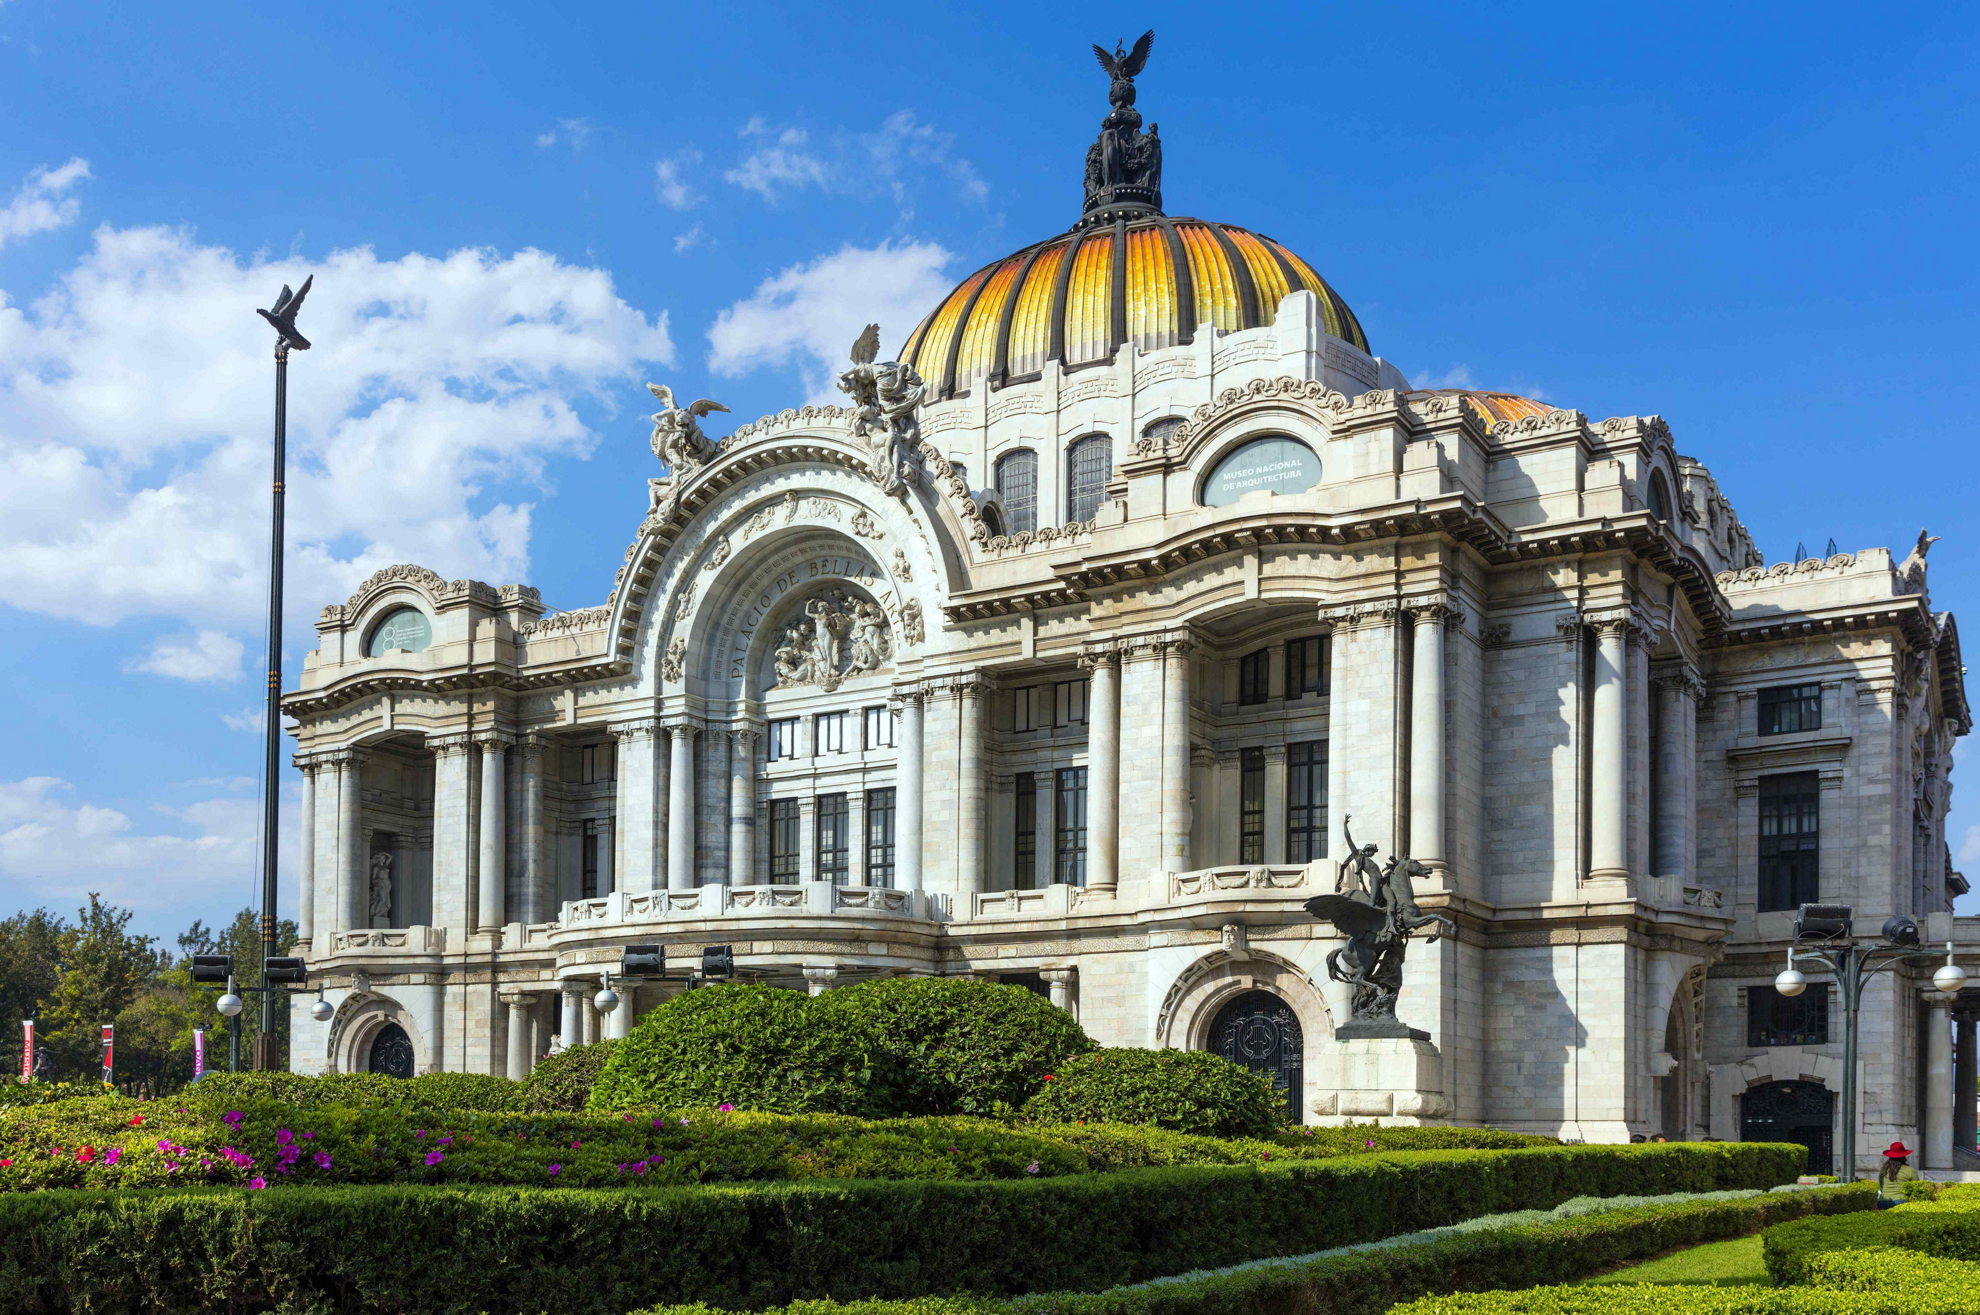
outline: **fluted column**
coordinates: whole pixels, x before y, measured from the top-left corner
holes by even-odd
[[[729,885],[736,886],[752,884],[754,870],[755,824],[754,747],[757,736],[755,729],[744,727],[730,732],[730,814]]]
[[[479,883],[476,926],[478,931],[498,931],[506,921],[506,744],[500,739],[492,737],[481,741],[481,777],[479,831]]]
[[[519,1080],[527,1076],[529,1069],[529,1020],[526,995],[520,992],[503,991],[497,994],[507,1013],[507,1032],[505,1064],[506,1076],[513,1080]]]
[[[1186,635],[1167,637],[1156,644],[1163,664],[1162,733],[1162,769],[1160,803],[1163,869],[1171,872],[1188,870],[1191,862],[1190,836],[1193,817],[1190,795],[1191,748],[1190,741],[1190,642]]]
[[[687,890],[695,888],[695,802],[694,737],[698,728],[690,721],[678,720],[668,724],[671,741],[671,762],[669,774],[668,839],[668,889]]]
[[[662,887],[666,875],[656,868],[657,836],[656,760],[663,751],[663,734],[656,718],[646,718],[612,726],[616,742],[617,764],[614,830],[618,856],[616,889],[643,892]]]
[[[339,788],[338,823],[339,888],[342,904],[339,931],[362,930],[369,926],[368,886],[361,821],[361,770],[365,755],[353,750],[338,755]]]
[[[522,777],[522,906],[515,914],[526,925],[547,922],[557,903],[546,890],[548,866],[544,857],[545,832],[543,757],[546,747],[542,738],[533,735],[524,737],[518,746]]]
[[[1922,1096],[1923,1116],[1919,1168],[1944,1170],[1953,1168],[1955,1067],[1952,1022],[1949,1014],[1950,1000],[1942,997],[1926,1000],[1925,1019],[1926,1035],[1920,1040],[1926,1051],[1926,1086]]]
[[[1080,665],[1089,672],[1088,810],[1087,885],[1092,890],[1114,892],[1118,887],[1120,739],[1119,654],[1112,647],[1091,650],[1081,655]]]
[[[900,716],[897,756],[896,869],[898,886],[906,890],[923,890],[923,696],[920,689],[897,691],[896,698]]]
[[[560,1042],[565,1047],[583,1044],[583,1016],[585,1012],[585,987],[582,981],[566,978],[559,984],[561,1009]]]
[[[604,1016],[604,1031],[606,1039],[618,1040],[623,1039],[629,1034],[634,1015],[637,983],[621,982],[612,988],[620,997],[618,1006],[608,1015]]]
[[[958,775],[957,868],[959,893],[977,893],[984,890],[985,848],[985,764],[984,705],[989,686],[986,678],[973,676],[961,678],[955,686],[958,709],[959,766]]]
[[[1627,877],[1626,829],[1627,811],[1625,759],[1627,733],[1625,671],[1627,621],[1605,618],[1594,623],[1597,640],[1591,725],[1589,826],[1590,842],[1590,880]]]
[[[1654,875],[1686,881],[1692,876],[1695,847],[1693,827],[1695,816],[1696,707],[1701,687],[1695,675],[1684,669],[1661,671],[1653,681],[1657,699],[1658,730],[1655,766],[1657,789],[1655,852],[1652,856]]]
[[[1952,1129],[1954,1144],[1972,1153],[1976,1138],[1976,1059],[1976,1017],[1971,1013],[1956,1013],[1954,1017],[1956,1030],[1953,1057],[1953,1098]]]
[[[1445,634],[1447,623],[1458,619],[1450,607],[1438,601],[1413,607],[1414,629],[1411,692],[1410,811],[1410,856],[1436,871],[1447,867],[1446,838],[1447,779],[1445,724]]]
[[[473,840],[469,833],[469,740],[463,735],[445,735],[427,740],[436,760],[432,816],[432,924],[456,929],[463,934],[468,930],[474,911],[467,906],[468,852]]]
[[[298,868],[299,886],[297,910],[298,938],[312,942],[312,952],[319,953],[323,947],[314,946],[316,884],[315,879],[316,789],[317,765],[312,761],[298,761],[303,780],[300,826],[301,841]]]

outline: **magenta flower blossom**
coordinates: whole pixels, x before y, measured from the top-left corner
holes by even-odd
[[[306,1131],[300,1135],[305,1141],[314,1139],[317,1135],[312,1131]]]
[[[1369,1149],[1375,1149],[1375,1141],[1369,1138],[1366,1142],[1366,1147]]]
[[[1027,1165],[1025,1172],[1031,1175],[1037,1175],[1040,1171],[1040,1166],[1039,1162],[1034,1160]]]
[[[121,1156],[121,1148],[112,1147],[105,1154],[103,1163],[107,1166],[112,1166],[116,1165]]]
[[[231,1128],[237,1131],[244,1120],[244,1115],[238,1111],[230,1111],[222,1115],[222,1120]]]
[[[576,1150],[581,1147],[581,1139],[574,1139],[571,1145],[571,1149]]]
[[[647,1162],[642,1161],[634,1167],[634,1172],[638,1175],[646,1175],[649,1167]]]
[[[314,1162],[319,1169],[327,1170],[332,1167],[332,1157],[330,1153],[325,1151],[319,1151],[314,1154],[313,1158]]]
[[[428,1153],[425,1158],[425,1164],[429,1167],[435,1166],[443,1162],[445,1156],[443,1152],[436,1149]]]
[[[548,1173],[553,1177],[560,1175],[562,1168],[561,1164],[557,1163],[553,1163],[549,1166]]]
[[[246,1185],[249,1190],[258,1190],[265,1189],[267,1185],[265,1179],[258,1176],[251,1179]]]
[[[294,1140],[293,1135],[289,1129],[285,1128],[278,1128],[276,1135],[276,1141],[280,1144],[285,1146],[291,1144]]]
[[[735,1108],[732,1103],[723,1102],[716,1107],[718,1112],[732,1112]]]
[[[413,1135],[416,1139],[423,1139],[426,1135],[425,1130],[421,1129],[414,1130]]]
[[[689,1126],[689,1119],[683,1115],[679,1120],[681,1126],[685,1127]]]
[[[657,1129],[661,1126],[662,1120],[657,1116],[652,1119],[652,1127]]]
[[[169,1139],[162,1138],[157,1141],[157,1149],[162,1153],[171,1153],[171,1144]]]

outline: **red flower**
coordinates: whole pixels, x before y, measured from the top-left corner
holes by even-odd
[[[141,1115],[134,1115],[129,1121],[129,1126],[141,1126],[145,1121],[145,1117]]]
[[[75,1158],[76,1162],[85,1164],[89,1163],[94,1159],[95,1151],[93,1146],[85,1145],[77,1152]]]
[[[14,1161],[10,1159],[0,1159],[0,1168],[10,1167],[13,1165]]]
[[[1049,1073],[1044,1075],[1043,1080],[1048,1082],[1055,1080],[1055,1076]]]

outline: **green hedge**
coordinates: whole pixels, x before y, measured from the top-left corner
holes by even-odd
[[[1888,1247],[1897,1247],[1941,1258],[1980,1262],[1980,1184],[1948,1186],[1933,1199],[1915,1201],[1887,1210],[1845,1220],[1810,1220],[1768,1231],[1763,1243],[1768,1275],[1778,1285],[1807,1283],[1815,1258],[1830,1253]]]
[[[1716,1200],[1599,1209],[1572,1218],[1519,1223],[1472,1232],[1391,1239],[1378,1248],[1257,1262],[1214,1273],[1185,1275],[1096,1293],[1052,1292],[987,1303],[953,1299],[947,1310],[977,1309],[987,1315],[1375,1315],[1399,1301],[1428,1292],[1516,1287],[1580,1277],[1674,1248],[1748,1234],[1779,1219],[1823,1212],[1870,1209],[1875,1193],[1859,1187],[1813,1192],[1773,1193],[1734,1201]],[[780,1315],[912,1315],[924,1302],[804,1302],[790,1304]],[[635,1315],[718,1315],[705,1306],[660,1306]]]
[[[1226,1137],[1267,1135],[1289,1121],[1285,1101],[1265,1076],[1205,1051],[1126,1049],[1105,1049],[1066,1060],[1022,1107],[1025,1118],[1042,1122],[1106,1122],[1149,1125],[1182,1132]]]
[[[540,1060],[520,1085],[519,1106],[530,1113],[577,1112],[586,1109],[590,1092],[617,1042],[609,1039],[588,1044],[568,1046]]]
[[[1191,1164],[1241,1164],[1414,1150],[1515,1149],[1560,1145],[1559,1139],[1481,1128],[1356,1126],[1285,1129],[1265,1138],[1223,1138],[1184,1133],[1143,1125],[1096,1123],[1028,1124],[1028,1130],[1081,1151],[1096,1171]]]
[[[1362,1242],[1506,1210],[1550,1207],[1577,1194],[1620,1195],[1765,1186],[1794,1176],[1805,1158],[1802,1147],[1715,1144],[1361,1155],[1280,1165],[1178,1168],[1007,1181],[868,1181],[615,1191],[385,1187],[103,1192],[57,1191],[0,1195],[0,1310],[177,1310],[212,1304],[242,1313],[287,1307],[325,1311],[530,1312],[613,1315],[662,1300],[752,1309],[834,1294],[882,1297],[1099,1290],[1170,1274]]]
[[[404,1080],[376,1073],[308,1075],[277,1071],[261,1072],[211,1073],[158,1104],[219,1113],[254,1101],[275,1102],[301,1109],[319,1109],[342,1105],[355,1108],[389,1108],[440,1112],[459,1110],[522,1112],[522,1085],[505,1077],[455,1072],[432,1073]]]

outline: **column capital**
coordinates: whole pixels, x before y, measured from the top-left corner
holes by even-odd
[[[1432,597],[1412,599],[1405,605],[1412,618],[1419,622],[1439,622],[1448,626],[1462,626],[1466,614],[1447,596],[1440,595]]]
[[[755,742],[762,734],[755,726],[746,725],[731,727],[728,733],[735,748],[742,754],[747,755],[753,752]]]
[[[1112,641],[1103,641],[1084,645],[1078,657],[1078,665],[1082,671],[1092,672],[1101,667],[1117,668],[1122,657],[1118,645]]]
[[[513,733],[494,729],[473,732],[472,741],[485,753],[513,748],[517,741],[517,737]]]
[[[953,698],[959,701],[966,697],[985,697],[997,691],[998,686],[994,677],[984,671],[968,671],[930,677],[924,684],[929,693],[939,696]]]
[[[1706,684],[1697,670],[1688,660],[1653,665],[1650,677],[1652,683],[1675,694],[1688,695],[1694,704],[1703,702],[1707,695]]]
[[[465,733],[450,733],[446,734],[429,734],[425,739],[425,747],[438,758],[442,758],[467,753],[474,741],[473,737]]]
[[[915,681],[893,685],[889,692],[887,701],[890,708],[897,713],[910,703],[919,705],[926,699],[926,692],[919,681]]]
[[[505,987],[499,987],[497,992],[498,998],[506,1007],[515,1008],[528,1002],[528,997],[534,993],[519,987]]]
[[[1194,647],[1195,639],[1191,629],[1183,628],[1125,636],[1118,641],[1116,646],[1120,661],[1159,660],[1168,656],[1184,654]]]
[[[1321,620],[1332,624],[1337,632],[1393,625],[1397,621],[1402,605],[1399,599],[1390,597],[1352,600],[1345,603],[1322,607],[1318,615]]]
[[[838,965],[832,964],[807,964],[802,966],[802,973],[806,981],[810,994],[817,995],[835,985],[840,972]]]
[[[322,752],[315,755],[318,766],[332,766],[336,767],[361,766],[370,756],[368,752],[355,747],[346,747]]]
[[[705,729],[700,719],[686,714],[670,714],[659,719],[659,725],[676,738],[683,737],[691,738]]]
[[[620,744],[624,744],[656,738],[661,730],[661,718],[649,716],[608,724],[608,730]]]
[[[1049,985],[1064,987],[1076,983],[1078,976],[1078,967],[1046,967],[1039,970],[1040,977]]]
[[[552,749],[553,745],[549,737],[538,732],[528,732],[519,737],[516,750],[526,766],[531,763],[540,759],[543,753]]]
[[[593,993],[593,982],[587,977],[567,976],[559,979],[557,985],[558,992],[566,997],[574,997],[583,1000]]]

